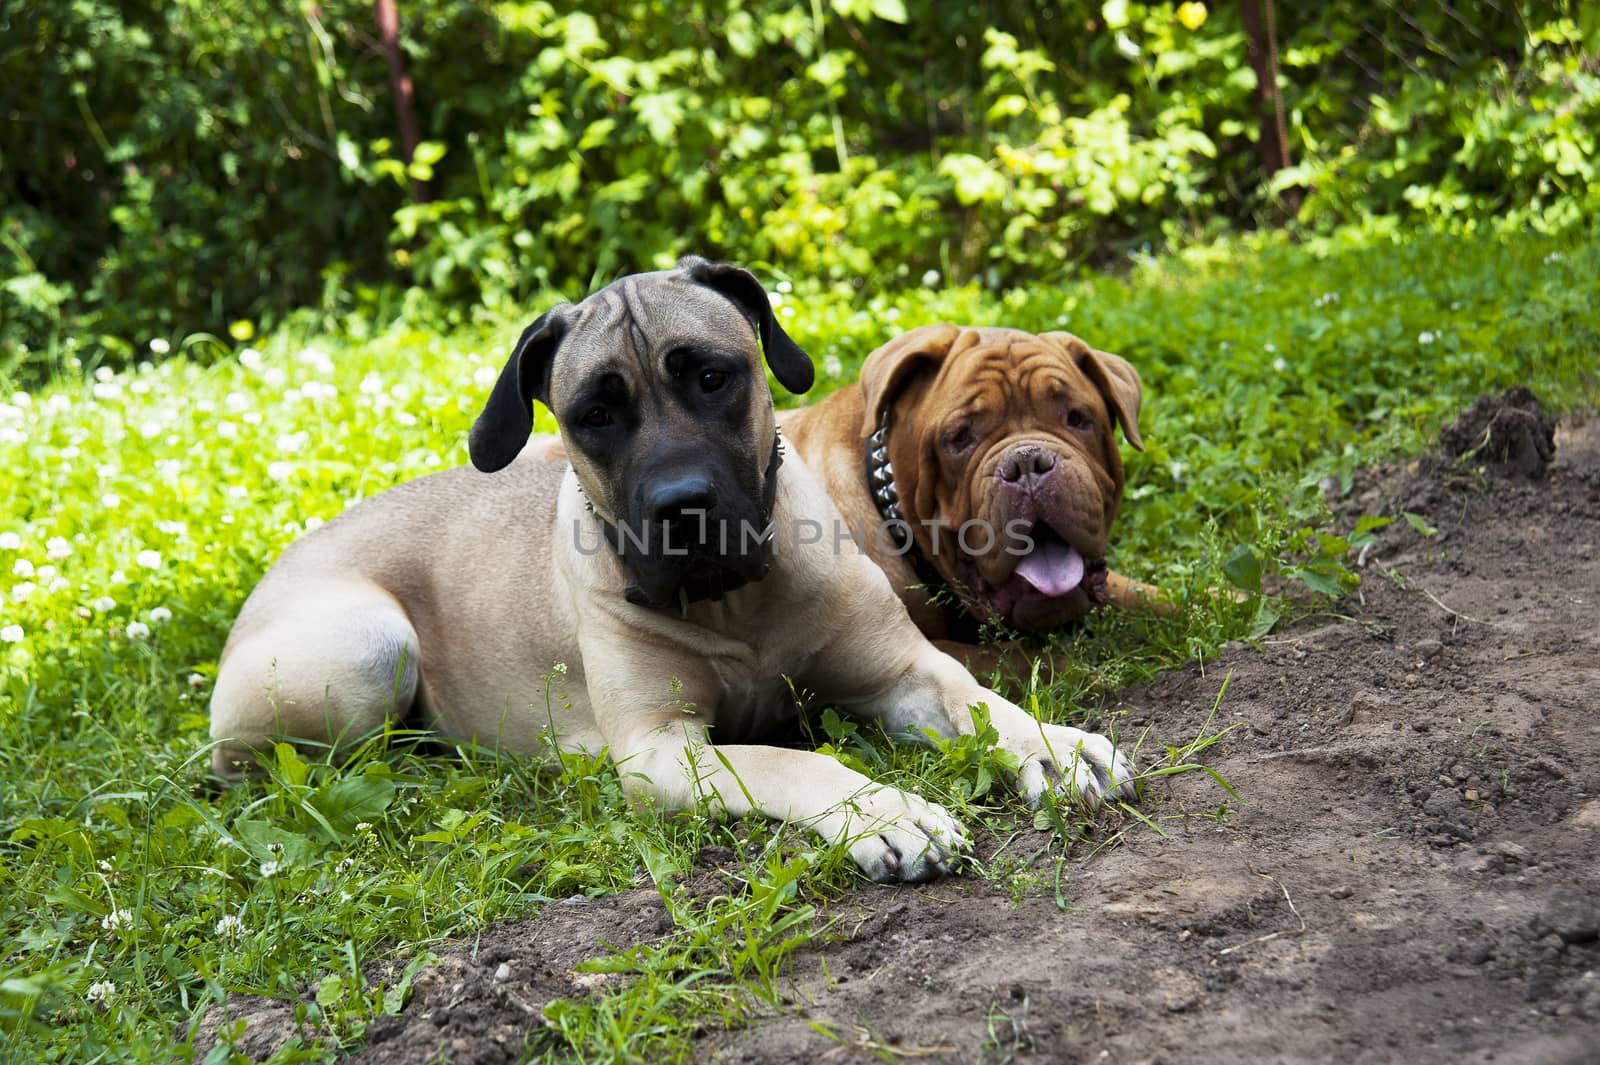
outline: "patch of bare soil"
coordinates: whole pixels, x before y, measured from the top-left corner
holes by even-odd
[[[1344,505],[1348,514],[1416,512],[1439,530],[1429,539],[1403,521],[1388,526],[1366,558],[1363,589],[1330,614],[1113,698],[1124,735],[1148,722],[1157,747],[1197,737],[1226,682],[1216,724],[1239,724],[1205,758],[1244,798],[1215,817],[1226,795],[1200,772],[1155,782],[1142,808],[1168,835],[1137,829],[1118,847],[1077,844],[1062,871],[1063,912],[1051,887],[1016,901],[1005,887],[967,875],[922,888],[860,888],[833,906],[835,937],[795,956],[793,1005],[734,1031],[706,1032],[696,1050],[700,1060],[756,1063],[878,1060],[1108,1062],[1589,1062],[1600,1026],[1600,417],[1565,422],[1550,439],[1536,409],[1514,396],[1476,407],[1445,435],[1442,456],[1365,473]],[[548,908],[536,918],[495,928],[419,977],[404,1014],[381,1022],[356,1061],[391,1063],[513,1061],[543,1002],[582,989],[568,970],[581,959],[665,932],[668,920],[654,891]],[[1043,847],[1042,832],[1006,842],[1011,857]],[[1483,441],[1515,438],[1491,455]]]

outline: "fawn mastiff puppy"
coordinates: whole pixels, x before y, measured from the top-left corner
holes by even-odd
[[[812,364],[775,322],[762,287],[747,271],[688,257],[672,270],[627,277],[576,305],[556,306],[525,330],[468,438],[473,466],[424,477],[368,500],[293,545],[249,597],[225,647],[210,712],[216,771],[237,778],[243,761],[279,736],[323,743],[358,736],[390,718],[420,720],[453,740],[524,753],[540,751],[546,733],[563,749],[609,750],[630,792],[679,809],[705,796],[734,816],[757,811],[846,843],[855,862],[874,879],[917,881],[943,874],[967,844],[962,827],[940,806],[875,782],[822,754],[751,743],[797,713],[791,692],[799,689],[896,730],[971,731],[970,705],[987,702],[1004,746],[1019,757],[1018,790],[1036,802],[1050,789],[1092,805],[1107,791],[1133,795],[1130,763],[1105,737],[1044,723],[977,684],[964,668],[923,639],[878,567],[852,547],[810,538],[798,518],[838,515],[820,482],[780,446],[762,358],[791,392],[811,386]],[[570,466],[525,450],[536,399],[554,411]]]
[[[1011,328],[968,328],[940,323],[911,330],[870,354],[857,381],[814,406],[783,412],[782,431],[825,485],[851,527],[875,530],[861,539],[865,552],[884,570],[921,630],[933,638],[974,638],[977,623],[995,621],[1015,630],[1045,630],[1076,618],[1103,603],[1160,605],[1157,590],[1107,571],[1103,559],[1125,482],[1116,431],[1142,451],[1137,422],[1142,396],[1140,377],[1130,364],[1063,331],[1035,335]]]

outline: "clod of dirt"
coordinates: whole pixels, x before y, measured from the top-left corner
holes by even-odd
[[[1555,419],[1547,414],[1537,397],[1527,388],[1518,386],[1497,396],[1485,394],[1440,434],[1441,448],[1448,457],[1482,462],[1494,475],[1533,478],[1541,476],[1554,457]]]

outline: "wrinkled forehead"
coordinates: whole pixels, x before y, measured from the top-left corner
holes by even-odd
[[[1075,355],[1089,350],[1079,342],[1071,344],[1019,330],[999,328],[966,329],[956,340],[941,368],[936,387],[948,395],[956,393],[999,400],[1028,397],[1043,397],[1063,392],[1097,392],[1091,380],[1077,364]]]
[[[583,379],[598,373],[616,372],[627,378],[658,374],[665,359],[674,351],[710,349],[744,357],[754,365],[761,359],[759,344],[752,324],[730,299],[674,270],[626,277],[587,298],[571,313],[571,325],[558,350],[552,372],[552,401],[556,406]]]

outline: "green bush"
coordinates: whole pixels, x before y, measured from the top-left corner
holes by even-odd
[[[577,294],[593,284],[694,250],[880,292],[927,275],[1000,287],[1048,280],[1135,249],[1186,245],[1271,216],[1276,189],[1303,187],[1302,224],[1314,230],[1376,219],[1380,229],[1416,219],[1462,229],[1492,223],[1559,231],[1594,216],[1600,90],[1593,59],[1600,18],[1566,0],[1457,6],[1277,5],[1293,168],[1269,184],[1256,158],[1256,81],[1235,7],[1105,0],[1013,0],[979,7],[962,0],[689,0],[605,0],[580,11],[545,1],[420,0],[399,5],[423,142],[409,168],[398,159],[388,75],[366,0],[271,5],[235,0],[112,3],[107,0],[41,0],[0,13],[0,262],[0,373],[60,365],[68,355],[125,362],[147,340],[275,322],[293,308],[375,319],[396,311],[387,294],[414,285],[411,305],[497,314],[545,289]],[[428,202],[410,202],[412,180],[431,184]]]

